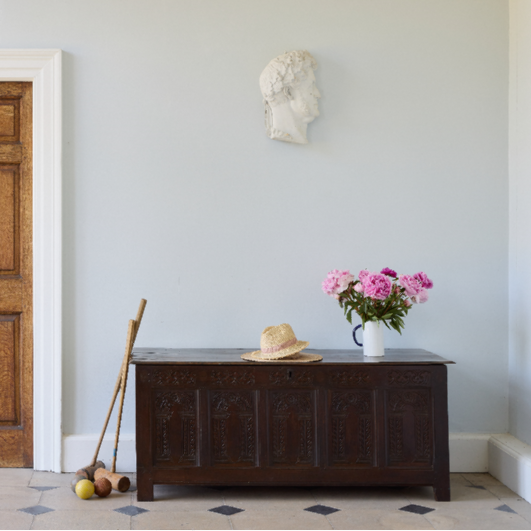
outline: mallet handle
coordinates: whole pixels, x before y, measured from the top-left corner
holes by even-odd
[[[126,355],[127,362],[125,365],[122,377],[120,401],[117,421],[117,425],[111,470],[111,474],[116,472],[116,462],[120,429],[126,388],[129,364],[129,359],[133,346],[136,322],[130,319],[126,344]]]
[[[116,382],[111,401],[100,437],[96,449],[92,462],[89,466],[95,466],[99,452],[114,406],[118,393],[120,389],[125,365],[129,363],[131,353],[126,351],[123,359],[118,377]],[[133,340],[133,345],[136,338],[147,302],[145,299],[141,299],[135,322],[135,328]]]

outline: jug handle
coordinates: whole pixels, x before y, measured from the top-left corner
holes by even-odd
[[[362,325],[357,325],[353,330],[353,337],[354,341],[358,346],[363,347],[363,344],[357,341],[356,335],[356,331],[360,328],[362,328]]]

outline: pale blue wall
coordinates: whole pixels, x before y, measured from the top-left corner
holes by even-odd
[[[510,164],[510,257],[509,282],[510,306],[509,317],[509,429],[510,433],[531,446],[531,147],[531,2],[517,0],[511,2],[511,17],[510,32],[511,38],[510,55],[511,59],[510,78],[510,140],[509,144]]]
[[[256,347],[263,327],[288,321],[313,348],[352,348],[350,328],[334,301],[321,292],[320,283],[330,268],[375,269],[388,266],[406,273],[427,272],[435,284],[429,303],[410,312],[404,335],[386,334],[387,347],[421,347],[458,362],[450,368],[450,430],[460,432],[505,432],[508,426],[507,369],[508,180],[507,153],[508,6],[503,0],[187,0],[46,0],[0,0],[0,48],[60,48],[64,50],[64,427],[65,433],[99,433],[123,353],[127,321],[134,316],[141,296],[149,300],[137,346]],[[309,127],[309,146],[283,144],[266,138],[258,76],[266,64],[278,54],[291,49],[308,49],[318,61],[317,82],[322,95],[320,117]],[[126,404],[123,432],[134,432],[132,384]]]

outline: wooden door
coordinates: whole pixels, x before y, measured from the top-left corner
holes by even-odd
[[[32,282],[32,84],[25,82],[0,82],[0,467],[31,467],[33,463],[33,323]]]

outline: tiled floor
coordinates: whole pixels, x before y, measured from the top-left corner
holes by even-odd
[[[0,469],[0,529],[526,529],[531,530],[531,505],[488,474],[451,474],[452,502],[435,503],[431,487],[397,488],[246,488],[234,487],[212,488],[155,486],[155,502],[137,502],[134,488],[135,476],[131,475],[133,490],[123,494],[113,491],[109,498],[101,499],[95,496],[89,500],[81,500],[69,489],[73,474],[56,474],[25,469]]]

